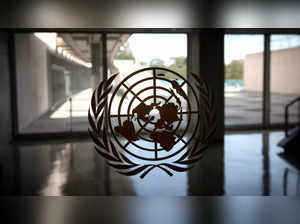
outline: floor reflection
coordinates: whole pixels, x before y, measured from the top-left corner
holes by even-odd
[[[157,196],[212,195],[299,195],[300,187],[299,162],[294,158],[292,163],[280,153],[284,151],[276,145],[283,136],[283,132],[255,132],[257,133],[234,134],[226,134],[224,144],[213,144],[196,166],[190,172],[176,173],[171,177],[156,168],[143,179],[138,176],[130,177],[123,176],[108,168],[102,158],[97,155],[91,140],[61,143],[21,144],[17,146],[2,146],[0,153],[0,190],[2,195],[126,195]]]
[[[67,176],[69,172],[71,163],[72,162],[71,157],[71,148],[71,144],[66,144],[64,148],[61,151],[55,152],[55,157],[53,163],[52,171],[48,176],[47,180],[40,193],[40,195],[52,196],[59,195],[63,195],[62,189],[65,184],[67,181]]]

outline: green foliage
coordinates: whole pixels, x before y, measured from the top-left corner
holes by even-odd
[[[226,65],[225,66],[225,79],[232,79],[239,80],[243,80],[244,65],[244,61],[242,60],[233,60],[230,64]]]
[[[134,56],[130,53],[128,53],[122,52],[118,54],[115,58],[115,59],[120,60],[135,60]]]
[[[150,66],[155,67],[165,67],[164,62],[162,59],[158,58],[155,58],[151,60],[150,65]]]
[[[175,65],[180,68],[181,67],[185,67],[186,65],[186,57],[180,56],[182,57],[177,57],[171,58],[175,60],[175,63],[172,65]]]
[[[187,66],[186,61],[186,57],[177,57],[172,59],[176,60],[175,61],[172,65],[168,67],[169,69],[174,71],[178,73],[184,77],[185,78],[186,78]],[[172,78],[171,76],[170,78]]]
[[[142,66],[147,66],[147,63],[143,61],[141,61],[140,64]]]
[[[184,77],[186,77],[186,72],[187,68],[186,61],[186,57],[176,57],[172,58],[174,61],[174,63],[169,66],[167,66],[165,65],[163,60],[158,58],[152,59],[150,63],[150,66],[155,67],[160,67],[167,68],[178,73]],[[166,78],[174,79],[175,78],[179,78],[173,74],[174,73],[164,72]]]

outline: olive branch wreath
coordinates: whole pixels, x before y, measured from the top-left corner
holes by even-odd
[[[90,126],[88,130],[89,134],[93,140],[96,152],[105,158],[108,165],[114,168],[120,174],[128,176],[132,176],[141,173],[140,178],[144,178],[149,172],[155,168],[159,168],[171,176],[174,174],[170,171],[182,172],[186,171],[194,167],[194,166],[202,157],[203,152],[208,148],[208,144],[212,137],[216,131],[216,110],[211,89],[210,89],[205,81],[198,76],[192,73],[190,74],[196,79],[196,86],[199,91],[200,106],[201,104],[204,108],[203,113],[207,119],[204,124],[199,132],[195,145],[191,149],[186,151],[180,158],[170,163],[151,164],[138,164],[133,162],[121,152],[117,150],[114,144],[108,136],[107,127],[104,120],[107,102],[107,98],[112,89],[112,83],[118,74],[117,72],[107,80],[102,81],[93,92],[91,101],[91,105],[88,111],[88,118]]]

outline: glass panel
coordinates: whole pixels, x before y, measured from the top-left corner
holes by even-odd
[[[87,119],[88,110],[92,89],[99,81],[101,76],[101,56],[102,50],[101,35],[97,34],[71,33],[19,33],[15,35],[16,53],[17,99],[18,97],[18,111],[19,133],[42,133],[80,131],[86,131],[88,126]]]
[[[262,104],[263,96],[262,98],[263,88],[263,63],[264,35],[225,35],[225,84],[225,125],[228,126],[237,125],[260,124],[262,123]]]
[[[284,109],[286,104],[300,95],[300,51],[300,35],[271,35],[271,64],[270,66],[271,82],[270,86],[271,90],[271,104],[270,113],[271,111],[270,119],[271,123],[284,123]],[[289,117],[289,121],[294,123],[299,121],[300,104],[298,102],[293,105],[290,109]]]
[[[119,72],[114,84],[115,87],[108,112],[110,116],[109,121],[110,130],[114,130],[114,139],[128,154],[134,158],[141,158],[154,159],[168,158],[171,154],[180,150],[190,141],[191,137],[187,135],[190,126],[186,122],[189,115],[189,111],[196,111],[189,107],[186,99],[191,95],[188,92],[188,84],[184,81],[187,77],[187,34],[146,34],[142,33],[124,34],[107,34],[107,46],[108,72],[109,76],[117,72]],[[163,133],[176,141],[169,152],[165,151],[159,143],[153,140],[158,137],[158,133]],[[175,87],[176,83],[182,90],[182,96],[179,95]],[[135,141],[128,141],[128,135],[132,135]],[[132,72],[144,69],[133,75],[129,76]],[[168,118],[164,111],[168,111]],[[194,112],[190,117],[197,114]]]
[[[162,67],[177,72],[185,78],[187,73],[187,34],[147,34],[143,33],[123,34],[114,33],[107,35],[107,48],[108,70],[108,76],[119,72],[115,82],[116,85],[127,76],[133,72],[143,68],[152,67]],[[153,74],[152,70],[142,72],[126,81],[119,89],[116,96],[114,97],[113,106],[111,110],[111,114],[117,114],[119,108],[115,105],[119,105],[123,95],[128,93],[128,97],[124,97],[120,111],[121,114],[127,114],[129,104],[131,109],[137,107],[140,102],[137,98],[131,103],[132,93],[139,93],[140,98],[145,99],[149,96],[153,95],[153,90],[145,90],[143,93],[142,90],[153,86],[153,80],[147,80],[140,84],[134,85],[138,80],[151,78]],[[160,70],[156,70],[158,77],[156,84],[169,90],[172,86],[170,81],[175,80],[180,84],[182,84],[182,88],[187,96],[187,84],[184,84],[183,80],[177,76],[169,72]],[[170,95],[170,93],[158,88],[157,94],[163,96]],[[184,111],[187,106],[184,100],[182,106]],[[153,99],[150,97],[146,104],[151,104]],[[176,98],[172,98],[169,102],[174,102]],[[157,115],[158,111],[153,110],[152,112]],[[132,87],[132,91],[127,90]]]

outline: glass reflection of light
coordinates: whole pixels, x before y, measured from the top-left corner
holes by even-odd
[[[46,44],[51,50],[55,50],[56,48],[56,41],[57,33],[34,33],[34,35]]]
[[[88,110],[90,103],[90,99],[92,94],[92,90],[93,89],[89,88],[85,90],[84,90],[73,96],[72,97],[72,105],[71,105],[69,100],[62,104],[57,110],[52,113],[50,117],[51,119],[64,118],[69,118],[71,114],[70,110],[70,106],[72,110],[72,117],[86,117],[88,112]]]
[[[64,185],[67,181],[67,179],[71,158],[70,160],[71,154],[71,144],[66,144],[64,149],[62,151],[56,152],[56,158],[57,158],[53,163],[53,167],[52,171],[48,177],[45,185],[41,191],[40,194],[46,196],[56,196],[63,195],[63,193],[62,189]]]
[[[135,190],[135,194],[141,196],[157,196],[161,195],[168,196],[186,196],[188,193],[188,179],[187,172],[178,172],[172,171],[173,175],[172,178],[163,171],[158,168],[154,168],[145,178],[142,179],[139,177],[140,175],[129,177],[132,181],[133,186]],[[130,155],[126,154],[126,156],[130,158],[134,163],[138,163],[143,164],[144,162]],[[170,159],[163,162],[169,162],[174,161],[180,157],[185,151],[184,149],[183,152],[176,155]],[[143,153],[147,154],[148,153],[140,149],[140,153],[143,154]],[[180,144],[176,144],[173,149],[175,152],[176,146]],[[186,141],[187,139],[186,137],[182,138]],[[158,162],[153,162],[156,163]]]

